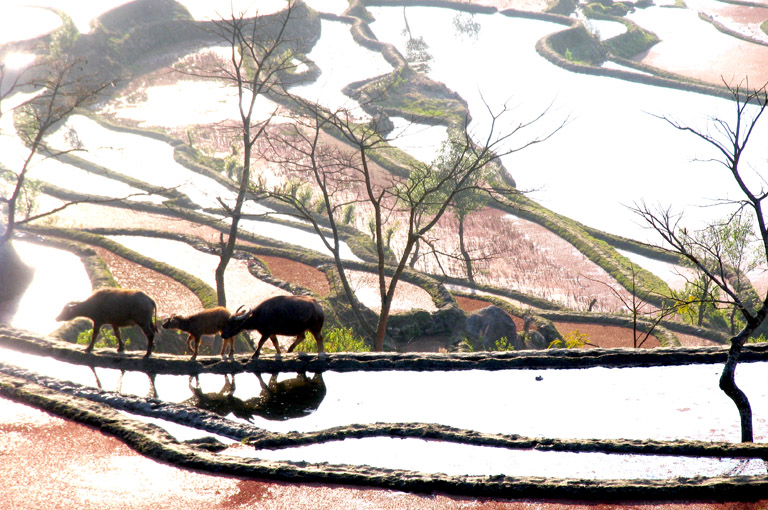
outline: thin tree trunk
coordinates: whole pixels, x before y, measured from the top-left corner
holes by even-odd
[[[412,269],[414,269],[417,261],[419,257],[420,241],[417,240],[414,246],[414,250],[412,255],[410,259],[409,266]]]
[[[739,412],[741,424],[741,442],[753,442],[752,410],[748,399],[745,393],[736,385],[735,378],[735,373],[739,358],[745,341],[749,337],[748,326],[738,335],[732,339],[727,360],[720,379],[719,386],[725,393],[735,404]]]
[[[220,260],[215,272],[215,278],[217,290],[217,305],[226,307],[225,271],[234,252],[237,238],[239,222],[243,205],[250,181],[250,161],[251,153],[250,130],[246,128],[243,135],[244,145],[243,168],[238,193],[236,200],[235,206],[232,212],[232,220],[229,231],[229,234],[225,243],[222,236],[220,247]],[[245,126],[249,126],[250,118],[247,118]]]
[[[460,214],[458,218],[459,222],[458,234],[459,238],[460,250],[465,262],[465,266],[467,275],[467,279],[472,283],[475,284],[474,278],[472,260],[467,250],[465,245],[464,228],[464,216]]]
[[[382,308],[377,328],[376,335],[374,342],[374,351],[379,352],[384,351],[384,341],[386,334],[386,328],[388,320],[389,312],[389,305],[386,306],[386,311]]]

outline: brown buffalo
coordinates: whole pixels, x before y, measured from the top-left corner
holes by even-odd
[[[150,356],[154,345],[154,336],[157,331],[156,318],[157,307],[154,300],[141,291],[129,289],[106,288],[97,290],[89,297],[83,301],[68,303],[56,319],[58,321],[67,321],[79,317],[85,317],[91,319],[93,323],[93,333],[89,344],[86,348],[86,353],[91,351],[102,326],[107,324],[111,325],[118,341],[117,352],[124,352],[124,345],[119,328],[124,326],[135,325],[140,327],[148,339],[146,357]]]
[[[163,328],[170,329],[177,329],[188,333],[187,344],[188,350],[193,352],[191,359],[196,359],[202,335],[214,335],[222,331],[231,315],[229,311],[224,307],[218,306],[187,316],[173,315],[162,323]],[[234,352],[234,338],[222,336],[221,358],[225,358],[225,350],[229,345],[229,355],[232,359]]]

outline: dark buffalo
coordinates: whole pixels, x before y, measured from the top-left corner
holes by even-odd
[[[313,297],[291,295],[271,297],[254,308],[232,316],[228,321],[221,333],[223,337],[231,338],[244,330],[257,330],[262,336],[251,359],[255,359],[259,356],[261,348],[268,338],[272,340],[278,354],[280,350],[276,335],[296,336],[296,339],[289,348],[290,353],[305,337],[307,331],[311,332],[316,340],[319,354],[324,352],[323,339],[321,332],[325,318],[324,309]]]

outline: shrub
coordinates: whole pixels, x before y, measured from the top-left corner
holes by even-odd
[[[495,351],[510,351],[515,350],[514,344],[505,336],[498,339],[495,343]]]
[[[117,339],[111,327],[106,329],[102,329],[101,334],[98,336],[97,341],[94,346],[96,348],[113,347],[117,347]],[[79,333],[77,337],[76,343],[80,345],[89,345],[92,335],[92,328]],[[130,342],[130,338],[124,338],[125,346],[126,348]]]
[[[569,349],[578,348],[584,348],[589,339],[588,335],[581,333],[577,330],[573,330],[567,334],[561,339],[556,339],[549,344],[548,348],[565,348]]]
[[[349,328],[336,328],[328,330],[324,333],[324,348],[325,352],[369,352],[371,348],[362,337],[356,335],[353,329]],[[296,352],[317,352],[317,346],[311,333],[307,333],[307,339],[296,347]]]
[[[625,58],[630,58],[638,54],[648,50],[660,40],[653,32],[647,31],[636,25],[630,23],[627,32],[604,42],[614,55]]]

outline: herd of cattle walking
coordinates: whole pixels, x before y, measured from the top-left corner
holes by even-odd
[[[307,331],[311,332],[316,340],[319,354],[324,352],[322,330],[325,318],[323,307],[313,297],[288,295],[268,298],[256,307],[231,313],[224,307],[215,307],[187,316],[173,315],[162,322],[162,327],[188,332],[187,347],[192,353],[193,361],[197,356],[201,336],[220,334],[223,340],[221,354],[223,359],[228,346],[230,359],[234,357],[234,339],[243,330],[256,330],[262,335],[251,359],[257,358],[266,339],[271,339],[278,355],[281,351],[276,335],[297,336],[286,352],[291,352],[305,337]],[[124,346],[119,327],[137,325],[147,337],[148,345],[145,357],[150,357],[154,346],[154,336],[158,331],[156,302],[141,290],[105,288],[97,290],[89,297],[83,301],[68,303],[57,317],[57,321],[69,321],[81,316],[93,321],[92,337],[85,351],[90,352],[93,348],[102,325],[111,325],[118,343],[117,350],[122,353]]]

